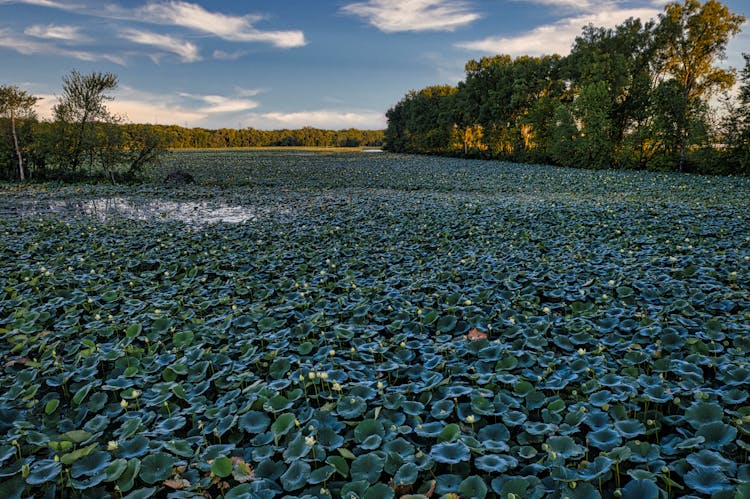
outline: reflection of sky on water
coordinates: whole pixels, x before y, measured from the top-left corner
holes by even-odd
[[[274,210],[266,207],[229,205],[212,202],[179,201],[121,197],[108,197],[85,200],[52,200],[42,203],[30,203],[5,207],[0,211],[7,215],[31,215],[45,213],[78,214],[87,215],[100,220],[105,220],[118,217],[139,220],[165,219],[197,224],[225,223],[239,223],[257,220],[261,217],[287,215],[291,213],[289,209]]]

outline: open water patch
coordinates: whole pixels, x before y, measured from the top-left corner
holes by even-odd
[[[287,208],[245,205],[232,205],[214,201],[176,201],[174,200],[119,196],[85,199],[66,199],[22,202],[0,208],[0,213],[4,216],[30,216],[42,214],[67,214],[88,216],[102,221],[117,218],[140,220],[153,220],[157,219],[172,220],[201,225],[219,223],[242,223],[251,222],[270,217],[282,219],[290,216],[293,211]]]

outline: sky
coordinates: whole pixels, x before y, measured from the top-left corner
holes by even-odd
[[[0,85],[16,85],[41,98],[37,113],[46,118],[61,91],[63,77],[71,72],[113,72],[120,80],[108,109],[130,122],[169,124],[191,127],[280,129],[305,127],[378,129],[386,126],[385,112],[411,90],[437,84],[454,84],[463,79],[466,61],[500,53],[514,55],[567,54],[585,24],[612,27],[631,17],[656,18],[667,2],[659,0],[171,0],[0,0]],[[730,43],[724,64],[742,68],[742,51],[750,52],[750,25]],[[749,0],[724,0],[730,11],[750,17]]]

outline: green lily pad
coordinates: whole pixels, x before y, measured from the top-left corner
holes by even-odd
[[[503,473],[518,466],[518,461],[511,456],[506,455],[488,454],[476,458],[474,464],[478,469],[492,473]]]
[[[110,453],[103,451],[96,451],[78,460],[71,466],[70,473],[73,478],[78,478],[84,476],[90,476],[95,475],[106,469],[110,462],[111,458]]]
[[[449,464],[456,464],[464,461],[468,461],[470,457],[470,450],[467,445],[460,441],[440,443],[433,446],[430,452],[430,456],[437,462]]]
[[[291,463],[287,470],[282,474],[280,478],[282,485],[286,491],[291,491],[298,490],[306,484],[310,478],[311,472],[311,467],[308,463],[298,460]]]
[[[173,471],[173,467],[176,461],[174,457],[164,452],[156,452],[145,457],[142,461],[139,475],[142,480],[149,484],[153,484],[168,479],[171,475]]]
[[[38,460],[30,467],[29,474],[25,478],[26,483],[30,485],[40,485],[48,482],[52,482],[59,478],[62,468],[61,463],[52,459]]]
[[[410,485],[415,483],[418,477],[419,469],[414,463],[406,463],[400,466],[394,477],[394,483],[398,486]]]
[[[376,483],[380,477],[384,467],[384,460],[375,453],[368,453],[355,458],[350,467],[351,478],[355,481],[366,481],[372,484]]]
[[[464,479],[458,487],[458,496],[482,499],[487,496],[488,488],[483,479],[475,474]]]
[[[232,474],[233,466],[232,462],[229,458],[224,456],[220,456],[215,459],[211,465],[211,472],[220,478],[226,478]]]
[[[703,402],[697,402],[688,408],[685,412],[685,417],[688,422],[693,428],[698,429],[704,424],[714,422],[721,422],[723,415],[723,410],[721,406],[715,403]]]

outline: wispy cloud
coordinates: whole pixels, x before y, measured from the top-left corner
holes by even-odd
[[[241,58],[247,54],[247,51],[237,51],[227,52],[223,50],[215,49],[212,54],[212,57],[217,60],[227,60],[232,61],[237,60]]]
[[[342,12],[363,18],[370,24],[387,33],[409,31],[453,31],[460,27],[465,26],[480,18],[480,14],[472,11],[468,2],[452,0],[368,0],[368,1],[352,3],[344,6]]]
[[[125,60],[118,55],[96,52],[65,47],[61,47],[53,43],[45,41],[37,41],[31,38],[8,29],[0,29],[0,47],[13,50],[24,55],[55,55],[72,58],[88,62],[107,61],[120,65],[125,65]]]
[[[503,36],[489,37],[479,40],[460,42],[455,46],[468,50],[491,54],[528,55],[539,55],[556,53],[562,55],[568,54],[576,37],[580,35],[584,27],[589,24],[602,27],[613,27],[632,17],[646,20],[657,16],[661,10],[650,8],[638,8],[634,9],[609,9],[567,18],[554,23],[540,26],[528,32],[514,36]]]
[[[152,46],[162,51],[177,54],[183,62],[194,62],[200,60],[200,56],[198,47],[192,43],[169,35],[165,35],[142,30],[128,29],[120,32],[120,37],[137,44]]]
[[[234,113],[246,111],[256,108],[259,104],[255,101],[250,99],[239,97],[229,97],[218,95],[204,95],[188,93],[178,93],[179,96],[190,101],[199,104],[195,111],[205,114],[213,114]]]
[[[177,54],[184,62],[192,62],[199,59],[197,45],[178,39],[175,34],[152,33],[133,26],[132,23],[144,23],[162,26],[171,26],[204,34],[212,35],[227,41],[245,43],[265,43],[280,48],[302,47],[307,43],[303,30],[265,30],[257,28],[256,24],[264,20],[264,16],[251,14],[243,15],[231,15],[210,11],[198,4],[180,0],[152,1],[140,7],[123,6],[117,3],[95,4],[89,1],[79,3],[65,2],[61,0],[0,0],[0,5],[20,3],[70,11],[83,16],[98,17],[117,21],[122,24],[123,38],[135,43],[157,47],[164,51]],[[78,34],[68,27],[35,25],[27,28],[28,36],[68,42],[76,41],[80,42],[87,41],[81,38],[75,39],[73,35]],[[228,52],[217,48],[213,55],[215,59],[235,60],[245,54],[241,51]],[[156,60],[160,59],[158,55],[151,55]],[[61,28],[68,28],[67,32]]]
[[[24,30],[24,34],[37,38],[66,41],[71,42],[86,42],[91,40],[81,33],[81,28],[76,26],[48,24],[47,25],[33,25],[28,27]]]
[[[298,30],[282,31],[266,31],[258,29],[253,25],[262,20],[262,16],[255,15],[233,16],[208,11],[198,4],[181,1],[170,1],[162,3],[153,2],[133,11],[134,17],[139,21],[157,24],[179,26],[214,35],[229,41],[244,42],[265,42],[281,48],[299,47],[306,44],[304,33]],[[124,12],[121,8],[114,9],[110,7],[109,12],[115,14]]]
[[[12,4],[17,3],[40,6],[44,7],[51,8],[66,10],[76,10],[82,7],[80,4],[76,4],[68,2],[64,2],[52,0],[0,0],[0,4]]]
[[[555,7],[561,7],[578,10],[586,10],[601,4],[603,2],[597,2],[590,0],[517,0],[526,3],[531,3]]]
[[[370,129],[376,129],[385,128],[386,121],[383,113],[374,111],[309,110],[311,111],[288,112],[251,113],[247,115],[245,125],[260,129],[300,128],[307,126],[328,129],[345,129],[349,128]]]
[[[238,93],[231,96],[208,95],[178,92],[168,93],[143,91],[127,85],[122,85],[112,94],[114,99],[106,105],[111,113],[120,116],[128,122],[163,124],[167,125],[176,124],[183,126],[202,126],[216,128],[231,123],[236,124],[244,113],[255,108],[259,105],[256,101],[243,97],[240,93],[251,93],[251,89],[238,89]],[[43,118],[51,118],[53,106],[57,103],[57,97],[51,94],[34,93],[43,98],[37,105],[37,112]]]

